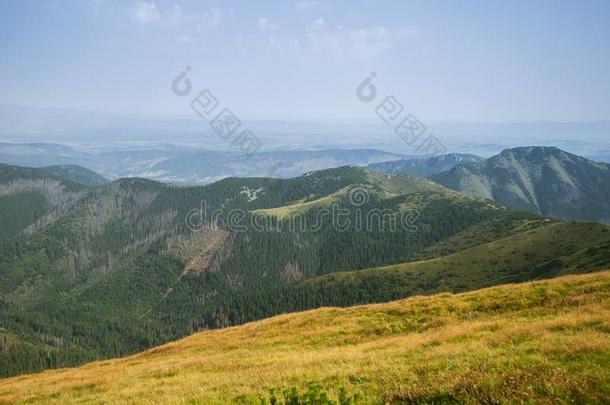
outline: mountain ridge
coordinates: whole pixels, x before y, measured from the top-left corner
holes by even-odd
[[[402,159],[386,162],[374,163],[367,166],[369,169],[392,174],[411,174],[425,177],[451,169],[457,165],[462,164],[476,163],[485,159],[474,154],[452,153],[426,158],[418,158]]]
[[[560,219],[573,220],[589,220],[610,224],[610,165],[589,160],[554,147],[531,146],[506,149],[499,154],[482,162],[465,165],[459,165],[448,171],[428,176],[433,180],[449,188],[472,197],[488,198],[506,206]]]
[[[56,165],[41,167],[40,169],[61,178],[87,186],[100,186],[110,181],[97,173],[82,166],[66,164],[67,165]]]

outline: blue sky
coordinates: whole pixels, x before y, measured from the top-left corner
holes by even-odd
[[[373,107],[356,99],[355,88],[370,72],[376,72],[375,84],[382,95],[394,95],[408,109],[423,120],[508,121],[569,121],[610,119],[610,1],[569,2],[565,1],[311,1],[116,1],[96,0],[64,1],[0,0],[0,103],[187,117],[191,112],[185,99],[175,96],[170,89],[171,80],[186,66],[192,66],[190,77],[195,89],[209,88],[223,104],[245,119],[298,119],[375,118]]]

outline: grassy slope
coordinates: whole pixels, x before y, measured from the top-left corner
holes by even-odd
[[[361,178],[362,183],[352,184],[342,188],[331,194],[325,195],[319,198],[310,199],[305,198],[274,208],[253,210],[256,214],[275,216],[281,218],[295,214],[302,214],[314,209],[324,207],[330,207],[333,203],[337,203],[342,199],[349,198],[351,192],[356,191],[367,194],[365,198],[367,199],[374,195],[380,198],[389,198],[401,195],[421,193],[434,193],[447,198],[452,198],[460,200],[465,200],[460,194],[433,182],[425,178],[408,175],[396,175],[384,174],[371,171],[353,168],[354,172],[366,177]]]
[[[385,174],[367,170],[366,173],[368,181],[378,186],[387,192],[393,194],[407,194],[421,192],[433,192],[449,194],[458,196],[459,194],[439,184],[433,182],[425,178],[406,174],[407,175],[397,175]]]
[[[309,201],[304,201],[305,199],[294,203],[274,208],[253,210],[253,213],[260,215],[264,215],[275,216],[279,218],[283,218],[295,214],[303,214],[313,209],[324,207],[328,207],[344,198],[348,196],[349,192],[352,188],[348,186],[332,194]]]
[[[365,392],[388,401],[413,400],[417,402],[446,400],[498,402],[504,400],[554,403],[559,401],[602,402],[610,397],[610,271],[585,275],[567,276],[551,280],[497,287],[458,295],[444,294],[428,297],[416,297],[389,303],[346,308],[326,308],[300,313],[284,315],[232,328],[201,333],[127,358],[90,363],[79,368],[50,371],[0,381],[0,401],[52,403],[81,402],[175,402],[225,403],[236,398],[249,399],[264,395],[268,387],[303,386],[307,381],[316,380],[332,393],[340,385],[351,391]]]
[[[544,225],[549,225],[554,222],[548,219],[544,219],[532,214],[521,212],[510,215],[501,216],[485,221],[464,230],[442,241],[423,250],[418,257],[421,260],[444,256],[510,236],[537,228]]]
[[[318,295],[322,305],[344,305],[344,302],[336,302],[335,298],[349,294],[357,298],[355,302],[377,302],[419,294],[428,294],[448,291],[455,292],[469,291],[510,282],[520,282],[563,275],[596,271],[610,266],[610,227],[601,224],[549,222],[541,227],[538,223],[535,228],[452,254],[427,260],[348,272],[338,272],[306,280],[294,286],[297,294]]]

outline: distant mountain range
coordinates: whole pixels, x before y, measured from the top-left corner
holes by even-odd
[[[187,146],[163,145],[134,148],[108,148],[84,150],[58,144],[16,144],[0,143],[0,161],[25,166],[42,166],[45,171],[63,179],[89,186],[96,186],[118,177],[141,177],[166,182],[188,184],[206,184],[228,177],[264,177],[287,178],[298,176],[308,172],[347,165],[364,166],[383,173],[426,176],[448,188],[473,197],[491,199],[505,206],[559,219],[588,220],[604,223],[610,223],[610,172],[608,164],[595,162],[553,147],[541,147],[537,146],[508,149],[488,160],[475,155],[455,153],[428,158],[412,157],[372,149],[352,150],[315,150],[259,152],[246,159],[237,153],[194,150]]]
[[[366,166],[370,163],[403,158],[404,155],[371,149],[330,149],[326,150],[278,151],[256,153],[246,158],[239,154],[220,152],[200,151],[184,155],[169,158],[156,163],[148,170],[136,175],[158,180],[199,184],[212,182],[227,177],[270,177],[285,178],[296,177],[308,172],[343,166]]]
[[[154,147],[84,150],[57,144],[0,144],[0,160],[24,166],[42,166],[43,170],[62,179],[88,186],[98,186],[118,177],[142,177],[165,182],[188,184],[207,184],[226,177],[264,177],[287,178],[298,176],[308,172],[347,165],[363,166],[382,173],[426,176],[439,184],[468,196],[491,199],[505,206],[559,219],[588,220],[604,223],[610,223],[610,165],[589,160],[553,147],[532,146],[508,149],[486,160],[476,155],[455,153],[428,158],[412,157],[370,149],[356,150],[320,150],[259,152],[246,159],[239,154],[219,151],[199,151],[185,146],[161,145]],[[45,166],[58,161],[59,165]]]
[[[479,162],[484,160],[484,158],[470,154],[451,153],[424,159],[424,158],[400,159],[387,162],[373,163],[368,166],[369,169],[386,173],[395,174],[409,174],[421,176],[427,176],[449,170],[458,165],[462,165]]]
[[[45,108],[0,104],[0,140],[13,143],[54,142],[75,145],[97,145],[108,144],[137,146],[147,145],[190,145],[191,149],[231,151],[231,140],[221,139],[209,126],[209,121],[200,119],[185,103],[184,113],[179,117],[137,115],[99,111],[84,111],[55,108]],[[472,122],[445,120],[425,123],[429,133],[433,133],[450,151],[490,157],[504,149],[523,145],[556,146],[596,161],[610,162],[610,145],[607,140],[610,129],[610,121],[576,122]],[[381,120],[373,114],[372,119],[317,120],[242,120],[242,127],[250,130],[265,144],[261,151],[323,149],[373,149],[390,151],[405,155],[417,155],[415,148],[406,144]],[[83,164],[75,161],[53,161],[45,164]],[[108,177],[112,177],[112,171],[106,171],[84,165]],[[12,163],[1,158],[0,162]]]
[[[372,163],[405,158],[404,154],[385,152],[373,149],[341,149],[276,151],[258,152],[247,157],[237,152],[203,150],[187,145],[174,144],[142,145],[129,146],[119,145],[90,148],[86,149],[57,144],[41,143],[26,143],[22,144],[0,143],[0,162],[9,164],[33,167],[40,167],[52,165],[77,165],[82,166],[112,180],[123,177],[140,177],[166,182],[193,184],[206,184],[228,177],[268,177],[285,178],[294,177],[312,171],[347,165],[367,166]]]
[[[431,179],[449,188],[471,197],[492,199],[498,203],[513,208],[523,210],[558,219],[589,220],[604,223],[610,223],[610,165],[589,160],[553,147],[521,147],[503,151],[498,155],[481,162],[465,165],[459,165],[448,171],[431,175]]]

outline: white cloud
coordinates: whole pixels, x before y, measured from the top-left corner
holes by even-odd
[[[199,14],[200,23],[200,27],[213,28],[217,27],[220,24],[222,16],[222,11],[218,8],[212,8],[206,12]]]
[[[327,27],[327,25],[324,18],[320,18],[316,20],[305,30],[309,33],[314,33],[319,32],[323,30]]]
[[[131,11],[131,15],[134,21],[140,25],[155,24],[171,28],[181,28],[203,30],[216,27],[221,23],[222,11],[217,8],[213,8],[206,11],[185,13],[181,5],[177,4],[166,10],[160,10],[154,2],[137,1]]]
[[[132,10],[132,16],[135,21],[140,24],[146,24],[156,22],[161,19],[161,13],[157,8],[155,3],[151,3],[143,1],[137,1]]]
[[[324,18],[319,18],[306,28],[307,37],[311,46],[314,51],[323,52],[329,52],[335,55],[339,55],[348,52],[360,56],[374,56],[394,47],[397,42],[418,35],[420,31],[417,26],[407,27],[401,27],[396,29],[392,29],[382,26],[377,26],[354,29],[346,29],[342,26],[336,26],[334,29],[329,27]]]
[[[307,11],[316,8],[324,8],[330,5],[330,3],[326,1],[312,0],[302,0],[300,1],[296,1],[295,6],[299,11]]]
[[[185,44],[193,42],[194,39],[192,35],[186,34],[182,35],[179,35],[177,39],[178,43]]]
[[[93,12],[94,16],[99,17],[113,13],[115,11],[115,7],[110,0],[89,0],[87,4],[92,12]]]
[[[257,24],[257,28],[260,30],[265,30],[269,31],[270,30],[274,30],[278,28],[278,26],[279,25],[270,23],[269,20],[265,17],[260,17],[258,20]]]
[[[385,50],[393,47],[393,41],[395,33],[391,32],[386,28],[382,26],[377,26],[370,28],[366,28],[346,31],[346,36],[350,45],[352,50],[361,55],[375,55],[380,53]]]

